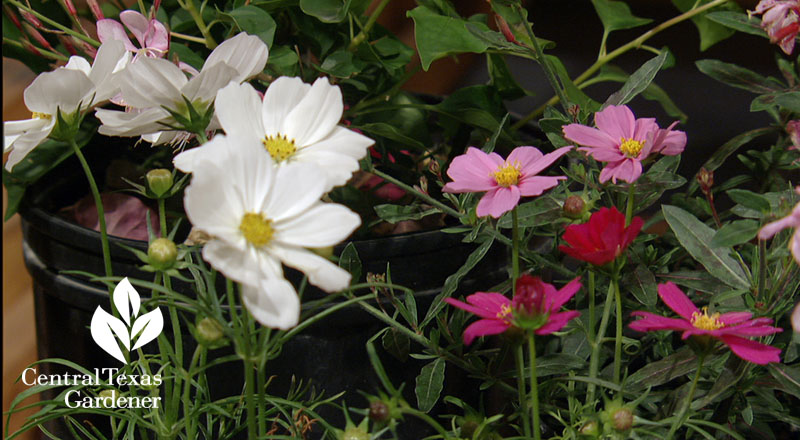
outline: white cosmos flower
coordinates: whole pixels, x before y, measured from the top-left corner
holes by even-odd
[[[71,57],[65,66],[38,75],[24,91],[24,102],[33,115],[31,119],[4,123],[4,152],[12,151],[5,167],[10,170],[38,145],[49,136],[56,123],[56,116],[59,111],[64,117],[80,112],[110,98],[119,90],[116,79],[130,58],[122,43],[117,41],[111,41],[100,46],[92,66],[84,58],[76,56]]]
[[[201,115],[208,109],[218,90],[232,81],[238,83],[262,71],[268,58],[268,48],[259,37],[240,33],[216,47],[206,60],[200,72],[190,79],[177,65],[164,59],[152,58],[141,58],[127,68],[120,79],[121,94],[126,104],[132,111],[122,111],[98,109],[96,114],[103,124],[99,129],[100,134],[119,136],[151,135],[148,139],[169,140],[175,136],[161,136],[156,133],[178,124],[165,108],[189,117],[184,98],[188,100]]]
[[[204,160],[195,160],[191,184],[185,189],[184,206],[192,225],[213,237],[203,247],[203,258],[228,277],[245,285],[243,297],[246,305],[264,325],[286,328],[297,323],[299,306],[294,288],[284,279],[282,264],[305,272],[311,284],[331,293],[345,288],[350,284],[350,274],[309,249],[333,246],[348,237],[360,224],[360,217],[342,205],[320,202],[327,184],[315,164],[293,163],[278,167],[264,151],[260,141],[251,137],[217,135],[204,147]]]
[[[317,79],[313,85],[303,83],[299,78],[281,77],[270,84],[262,100],[254,88],[248,84],[231,83],[217,93],[215,104],[216,117],[226,134],[257,139],[279,165],[295,163],[312,163],[317,165],[327,179],[326,192],[336,186],[345,184],[359,167],[358,162],[366,153],[373,140],[356,132],[337,125],[342,117],[343,103],[341,92],[338,86],[333,86],[324,78]],[[192,172],[194,158],[204,156],[202,147],[182,153],[176,159],[175,166],[186,172]]]

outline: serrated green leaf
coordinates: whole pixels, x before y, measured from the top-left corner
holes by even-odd
[[[715,233],[711,243],[711,247],[730,247],[745,243],[753,239],[760,228],[759,222],[752,220],[740,220],[726,224]]]
[[[416,379],[415,393],[417,398],[417,405],[419,410],[426,413],[431,410],[439,398],[443,387],[445,368],[446,363],[443,359],[437,358],[432,362],[424,366]]]
[[[712,247],[710,243],[715,232],[689,212],[675,206],[665,205],[661,208],[666,220],[681,244],[693,258],[703,265],[713,276],[729,286],[739,289],[746,289],[750,287],[747,275],[735,260],[729,255],[730,249],[723,247]]]

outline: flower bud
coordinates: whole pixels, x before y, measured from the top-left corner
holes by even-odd
[[[173,184],[173,175],[168,169],[153,169],[146,174],[147,183],[149,188],[155,196],[160,198],[172,188]]]
[[[633,423],[633,413],[631,409],[626,407],[622,407],[617,409],[612,413],[611,418],[612,424],[615,429],[619,431],[627,431],[632,427]]]
[[[587,211],[587,205],[584,201],[582,197],[576,195],[572,195],[567,197],[562,208],[564,216],[571,219],[578,219],[582,218]]]
[[[391,415],[389,406],[384,402],[380,400],[375,400],[370,403],[369,413],[369,417],[372,421],[381,423],[389,420]]]
[[[114,408],[116,405],[116,401],[119,396],[119,392],[114,389],[104,389],[97,395],[101,399],[100,401],[103,407],[108,408]]]
[[[370,438],[369,433],[362,428],[353,426],[348,428],[340,435],[339,440],[369,440]]]
[[[519,311],[531,316],[535,316],[544,313],[544,301],[545,293],[543,284],[540,278],[524,274],[516,281],[516,292],[513,299],[513,306]]]
[[[224,336],[222,325],[216,320],[212,318],[206,317],[199,321],[196,327],[196,337],[199,343],[203,345],[212,345],[220,341]]]
[[[582,426],[579,431],[580,435],[595,438],[600,434],[599,424],[595,421],[589,421]]]
[[[151,242],[148,248],[148,255],[150,265],[159,270],[166,270],[172,267],[176,260],[177,256],[177,248],[175,244],[172,240],[165,238],[157,238]]]
[[[713,171],[710,171],[703,167],[701,168],[696,177],[702,191],[705,193],[709,192],[714,182],[713,178],[714,174]]]

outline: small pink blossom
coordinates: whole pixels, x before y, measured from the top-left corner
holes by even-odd
[[[758,234],[758,239],[765,240],[771,238],[783,229],[790,228],[794,228],[795,230],[793,235],[789,242],[789,248],[796,261],[800,264],[800,203],[798,203],[790,214],[783,218],[768,224],[761,228]],[[794,190],[800,195],[800,185]]]
[[[792,142],[792,146],[788,150],[796,150],[800,151],[800,120],[792,120],[787,123],[785,129],[790,136]]]
[[[479,202],[477,208],[477,215],[481,217],[488,215],[498,218],[515,207],[523,196],[537,196],[557,185],[559,180],[565,180],[566,176],[538,176],[538,174],[568,152],[573,147],[564,147],[544,155],[536,147],[522,146],[514,149],[505,161],[496,153],[486,153],[474,147],[469,147],[466,154],[455,157],[447,172],[448,176],[454,181],[445,184],[443,191],[453,193],[476,192],[486,192]]]
[[[152,230],[158,231],[158,215],[156,211],[145,205],[137,197],[119,193],[101,193],[101,199],[104,209],[107,231],[109,235],[135,240],[148,241],[147,215],[148,211]],[[63,210],[72,212],[76,222],[81,226],[99,231],[98,213],[93,198],[89,194],[73,205]]]
[[[581,285],[578,277],[557,291],[553,285],[542,282],[540,278],[524,275],[517,280],[517,293],[513,301],[500,293],[492,292],[477,292],[467,297],[467,303],[450,298],[444,298],[446,303],[479,316],[481,319],[469,325],[464,331],[463,338],[466,345],[471,344],[477,337],[500,334],[513,326],[518,327],[515,323],[515,313],[525,315],[544,313],[546,320],[533,332],[538,335],[546,335],[560,330],[572,319],[580,314],[576,311],[568,311],[560,312],[561,307],[580,289]]]
[[[574,123],[563,127],[564,138],[584,146],[578,149],[584,151],[596,160],[608,163],[601,172],[599,180],[602,184],[610,180],[615,183],[618,179],[631,183],[638,179],[642,173],[642,161],[653,153],[668,155],[676,155],[682,152],[686,144],[686,133],[671,129],[678,123],[676,122],[665,129],[660,129],[653,118],[644,118],[636,119],[632,111],[626,106],[617,106],[611,105],[595,114],[595,128]]]
[[[772,43],[777,43],[784,53],[788,55],[792,53],[795,44],[795,40],[800,30],[800,1],[796,0],[761,0],[752,13],[758,14],[762,14],[762,21],[761,26],[768,34]]]
[[[169,33],[164,25],[154,18],[149,20],[139,12],[130,10],[120,12],[120,19],[137,40],[140,48],[133,45],[122,24],[112,19],[102,19],[97,21],[97,29],[98,37],[101,42],[109,40],[118,40],[122,42],[127,50],[136,54],[134,60],[140,55],[152,58],[163,58],[169,50]]]
[[[773,321],[768,318],[752,318],[752,314],[748,312],[713,313],[709,315],[706,306],[700,311],[674,283],[669,282],[658,285],[658,294],[667,306],[682,318],[670,318],[643,311],[632,312],[632,316],[639,316],[643,318],[630,323],[630,328],[641,332],[664,330],[683,331],[682,340],[694,336],[707,336],[719,340],[728,346],[736,355],[745,360],[762,365],[772,362],[780,362],[780,349],[748,339],[752,337],[763,336],[783,331],[770,325]]]
[[[798,303],[794,308],[794,309],[791,315],[791,322],[794,332],[799,333],[800,333],[800,303]]]

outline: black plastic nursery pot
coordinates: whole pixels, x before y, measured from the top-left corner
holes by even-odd
[[[58,358],[69,360],[87,369],[121,367],[120,363],[102,350],[93,340],[90,331],[91,316],[99,306],[109,311],[109,296],[105,286],[63,271],[81,271],[99,275],[104,273],[99,233],[75,224],[58,214],[59,210],[74,203],[88,192],[86,180],[75,158],[69,158],[28,190],[20,208],[24,240],[23,247],[25,263],[33,278],[38,354],[39,359]],[[280,355],[266,365],[268,377],[273,376],[268,392],[279,397],[289,388],[292,377],[311,382],[315,390],[331,395],[344,391],[347,405],[367,404],[357,390],[376,395],[381,386],[371,367],[365,347],[366,341],[385,325],[356,305],[340,310],[306,329],[284,345]],[[448,277],[463,264],[476,245],[462,242],[464,236],[435,230],[353,242],[362,263],[362,273],[384,273],[389,265],[393,282],[413,289],[422,315]],[[507,279],[507,258],[505,247],[495,245],[486,256],[460,283],[460,294],[489,288]],[[138,269],[142,263],[123,245],[147,252],[147,243],[110,236],[113,274],[151,281],[153,274]],[[228,363],[210,370],[208,377],[212,398],[240,395],[243,382],[241,365]],[[414,402],[414,380],[422,365],[413,360],[402,363],[385,353],[381,357],[388,373],[397,386],[405,382],[406,399]],[[473,386],[458,383],[458,373],[447,375],[446,390],[477,389]],[[196,344],[182,321],[184,352],[191,353]],[[67,371],[55,363],[38,365],[39,373],[52,374]],[[329,408],[321,414],[334,420],[343,420],[341,411]],[[209,358],[231,354],[233,349],[225,348],[209,352]],[[165,313],[164,334],[171,334],[169,318]],[[150,295],[146,289],[137,289],[144,300]],[[157,344],[151,343],[147,351],[157,350]],[[340,245],[334,251],[339,254],[345,245]],[[57,424],[51,429],[64,429]]]

